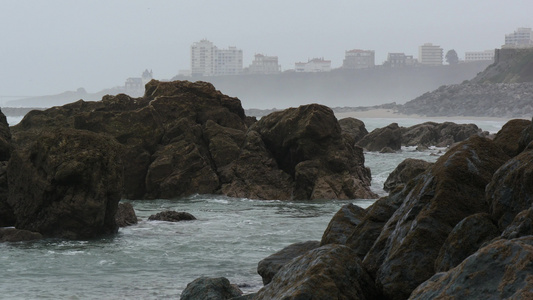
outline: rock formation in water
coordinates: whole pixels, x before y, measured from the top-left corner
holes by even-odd
[[[7,163],[10,158],[12,150],[11,137],[11,133],[5,116],[0,110],[0,227],[9,226],[13,226],[15,223],[15,218],[12,207],[7,203],[8,192],[7,169]]]

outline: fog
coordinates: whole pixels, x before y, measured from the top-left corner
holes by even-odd
[[[190,69],[190,44],[206,38],[222,49],[232,45],[244,51],[244,67],[249,66],[255,53],[278,56],[283,71],[294,67],[294,63],[320,56],[332,61],[333,69],[341,65],[346,50],[356,49],[375,50],[376,64],[382,64],[389,52],[403,52],[417,58],[419,45],[429,42],[440,46],[446,51],[454,48],[462,59],[465,51],[479,51],[498,48],[504,43],[504,36],[519,27],[531,27],[531,1],[431,1],[324,1],[282,0],[262,1],[237,0],[223,1],[208,0],[190,1],[101,0],[83,1],[1,0],[0,21],[0,104],[19,96],[53,95],[83,87],[90,93],[117,86],[123,86],[127,77],[138,77],[146,69],[151,69],[156,79],[170,79],[183,69]]]

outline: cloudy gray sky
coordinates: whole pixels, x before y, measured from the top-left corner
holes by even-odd
[[[332,60],[332,67],[341,66],[345,49],[375,49],[377,65],[384,61],[388,52],[404,52],[418,57],[418,45],[429,42],[439,45],[446,50],[455,49],[462,59],[464,52],[499,48],[504,42],[504,35],[520,27],[533,27],[533,2],[529,0],[491,0],[475,1],[463,0],[421,1],[332,0],[328,1],[280,0],[259,1],[249,0],[201,0],[189,1],[93,0],[89,1],[55,0],[0,0],[0,96],[13,95],[41,95],[54,94],[83,87],[89,92],[96,92],[102,89],[122,85],[127,77],[139,77],[144,69],[153,69],[155,79],[168,79],[177,74],[179,69],[190,69],[190,45],[205,37],[220,48],[236,46],[244,51],[244,66],[249,65],[255,52],[278,56],[283,70],[292,68],[295,61],[305,61],[309,58],[320,57]]]

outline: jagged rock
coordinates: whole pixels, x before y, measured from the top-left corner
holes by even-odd
[[[371,132],[358,142],[357,145],[369,151],[379,151],[386,147],[388,147],[395,151],[401,149],[402,141],[402,137],[401,130],[397,123],[393,123],[385,127],[376,129]]]
[[[116,222],[119,227],[124,227],[136,224],[138,223],[137,217],[131,203],[119,203],[118,205],[117,214],[116,212],[115,218]]]
[[[365,126],[364,122],[358,119],[349,117],[350,118],[345,118],[341,119],[338,121],[341,128],[342,132],[348,134],[352,139],[353,137],[353,144],[355,144],[368,134],[368,132]]]
[[[533,150],[533,149],[532,149],[528,147],[533,140],[533,120],[532,118],[532,123],[523,130],[518,142],[518,149],[523,151],[524,149],[529,148],[529,150]]]
[[[533,170],[533,151],[525,151],[507,162],[495,173],[491,181],[486,188],[486,195],[490,208],[491,215],[498,223],[500,230],[504,230],[513,220],[518,213],[532,206],[533,202]]]
[[[7,162],[10,158],[12,149],[11,140],[11,133],[5,116],[0,109],[0,227],[9,226],[13,226],[15,223],[15,218],[12,207],[7,203],[8,191],[8,185],[6,173],[7,166]]]
[[[148,220],[155,221],[161,221],[174,222],[185,221],[196,220],[196,219],[192,214],[185,212],[168,211],[164,211],[156,214],[149,217]]]
[[[65,129],[51,131],[43,131],[34,136],[34,143],[27,148],[14,150],[7,168],[9,187],[8,203],[14,210],[17,228],[38,232],[46,236],[77,239],[94,237],[103,234],[115,233],[118,228],[115,220],[115,216],[122,189],[123,170],[120,155],[122,147],[111,138],[83,130]]]
[[[361,261],[357,258],[351,249],[342,245],[330,244],[310,251],[305,254],[294,259],[280,269],[269,284],[262,288],[257,294],[254,299],[258,300],[283,299],[334,299],[374,299],[378,296],[372,279],[361,265]]]
[[[493,140],[497,145],[501,147],[504,152],[511,157],[513,157],[517,155],[524,150],[525,146],[521,147],[519,143],[523,131],[531,125],[531,121],[522,119],[515,119],[507,122],[502,128],[496,135]]]
[[[406,299],[417,286],[435,273],[434,263],[444,242],[456,224],[469,215],[488,211],[484,196],[486,186],[493,174],[509,157],[489,139],[474,136],[455,146],[444,155],[427,171],[411,182],[414,186],[409,188],[402,204],[388,221],[374,245],[363,261],[367,269],[376,279],[377,287],[390,299]]]
[[[264,286],[270,283],[275,274],[286,264],[294,258],[304,254],[311,250],[320,247],[320,241],[306,241],[308,242],[303,242],[292,244],[275,253],[260,261],[258,264],[257,272],[262,278]]]
[[[241,296],[243,292],[236,286],[231,284],[227,278],[221,277],[216,278],[200,277],[188,284],[181,294],[180,300],[226,300]]]
[[[533,208],[529,208],[517,214],[512,223],[505,229],[501,235],[502,238],[507,239],[512,239],[527,236],[533,235]]]
[[[484,247],[466,259],[458,266],[445,273],[438,273],[416,288],[408,299],[511,299],[533,299],[533,284],[530,277],[533,272],[533,236],[510,240],[499,240]]]
[[[383,187],[385,191],[389,192],[393,190],[398,187],[405,185],[408,181],[414,178],[428,169],[429,167],[433,165],[432,163],[419,159],[408,158],[403,161],[390,173],[385,182]]]
[[[0,228],[0,242],[15,242],[35,240],[41,239],[44,237],[39,233],[26,230],[22,230],[13,228]]]
[[[361,223],[367,212],[362,208],[351,203],[342,206],[340,210],[334,215],[323,235],[321,241],[320,245],[322,246],[328,244],[345,244],[347,239],[351,234],[357,225]]]
[[[479,213],[467,217],[457,224],[448,236],[445,242],[441,248],[438,256],[435,262],[435,271],[440,272],[447,271],[461,263],[467,257],[475,252],[486,242],[501,234],[497,226],[487,213]]]
[[[446,147],[462,141],[474,135],[483,135],[483,131],[474,124],[458,124],[451,122],[438,123],[432,122],[424,122],[426,123],[419,124],[406,128],[402,128],[402,144],[406,146],[423,146],[427,147],[431,146]]]

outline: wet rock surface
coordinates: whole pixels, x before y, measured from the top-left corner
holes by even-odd
[[[196,217],[189,213],[185,212],[168,211],[164,211],[156,214],[149,217],[148,220],[153,221],[163,221],[172,222],[189,221],[196,220]]]
[[[242,291],[235,285],[231,285],[228,279],[223,277],[213,278],[204,277],[200,277],[191,282],[187,286],[183,291],[180,298],[182,300],[224,300],[233,299],[242,295]]]

